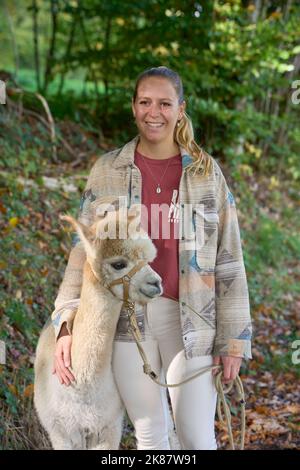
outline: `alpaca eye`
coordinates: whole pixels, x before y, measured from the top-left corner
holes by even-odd
[[[112,263],[111,265],[114,269],[119,270],[123,269],[127,266],[125,262],[114,262],[116,263]]]

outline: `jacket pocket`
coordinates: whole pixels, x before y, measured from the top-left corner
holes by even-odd
[[[217,249],[218,231],[219,217],[216,211],[207,212],[202,208],[193,208],[193,222],[195,230],[195,257],[197,265],[200,270],[205,270],[214,271],[215,268]]]

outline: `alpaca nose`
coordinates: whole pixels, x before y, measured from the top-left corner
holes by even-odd
[[[160,290],[160,282],[157,280],[149,282],[148,283],[148,284],[155,287],[159,290]]]
[[[152,281],[147,283],[147,284],[151,289],[153,295],[159,294],[161,291],[161,285],[159,281],[160,280],[154,280]]]
[[[153,278],[153,277],[148,280],[144,280],[146,281],[144,285],[140,287],[140,291],[147,296],[153,298],[161,294],[163,289],[160,280],[156,278],[158,277]]]

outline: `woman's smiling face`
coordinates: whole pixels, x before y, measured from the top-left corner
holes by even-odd
[[[132,111],[135,116],[137,126],[141,135],[150,142],[161,142],[165,140],[173,140],[174,129],[177,123],[182,117],[185,106],[185,101],[179,106],[177,94],[171,82],[167,79],[159,77],[149,77],[142,80],[139,85],[135,102],[132,102]]]

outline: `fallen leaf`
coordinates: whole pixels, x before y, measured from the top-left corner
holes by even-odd
[[[9,219],[9,225],[12,227],[16,227],[17,223],[18,225],[19,219],[18,217],[13,217]]]
[[[32,396],[33,396],[34,388],[34,384],[30,384],[24,389],[23,396],[27,398],[28,398]]]
[[[18,392],[16,386],[12,384],[9,384],[8,387],[9,390],[13,395],[18,396]]]

